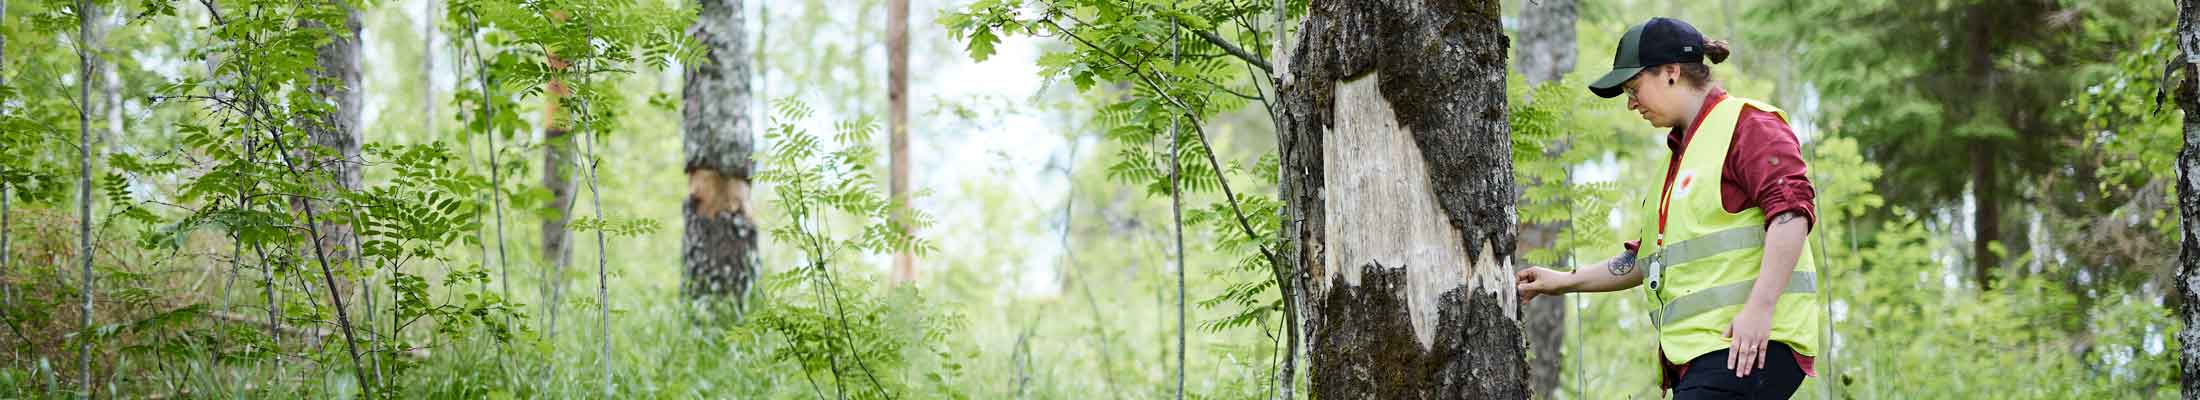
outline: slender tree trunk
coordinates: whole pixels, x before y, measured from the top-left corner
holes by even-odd
[[[442,137],[437,127],[438,122],[436,87],[434,83],[436,59],[439,52],[435,42],[437,21],[436,0],[422,0],[421,16],[418,22],[421,29],[421,53],[422,59],[420,80],[422,97],[419,101],[422,121],[421,131],[423,137],[434,138]],[[390,307],[389,332],[393,337],[401,331],[404,325],[398,321],[398,307]],[[392,300],[396,300],[397,296],[392,290]],[[438,345],[432,341],[428,345],[432,347]],[[367,311],[374,312],[374,308],[370,307]]]
[[[2200,55],[2200,0],[2177,0],[2178,16],[2175,33],[2182,54],[2168,61],[2175,71],[2181,72],[2182,79],[2163,82],[2164,89],[2173,91],[2176,104],[2183,113],[2183,143],[2177,158],[2178,208],[2182,223],[2180,228],[2181,238],[2175,300],[2176,310],[2183,326],[2176,336],[2181,346],[2180,352],[2181,390],[2185,400],[2200,400],[2200,66],[2200,62],[2192,62],[2194,55]]]
[[[546,84],[547,97],[544,106],[544,129],[543,158],[541,183],[552,195],[550,207],[559,210],[556,217],[544,219],[539,229],[542,237],[541,259],[550,262],[553,266],[545,274],[544,285],[552,292],[562,286],[563,279],[562,272],[570,261],[571,247],[567,225],[571,219],[571,207],[574,195],[570,176],[567,167],[573,164],[573,147],[568,127],[560,122],[560,101],[570,93],[563,81],[553,80]],[[566,69],[566,62],[552,55],[546,60],[552,69]]]
[[[909,0],[889,0],[886,32],[889,60],[890,144],[890,196],[894,204],[893,217],[895,227],[907,234],[910,230],[908,216],[910,184],[909,179],[911,165],[908,136],[908,14]],[[900,282],[913,282],[916,277],[912,252],[906,251],[896,251],[894,258],[894,279]]]
[[[501,182],[500,148],[497,139],[498,135],[492,129],[482,135],[487,139],[489,172],[491,187],[488,195],[491,199],[495,248],[494,264],[499,274],[499,294],[504,298],[511,298],[509,271],[507,267],[508,255],[505,244],[505,234],[501,193],[506,189]],[[468,20],[469,35],[475,36],[471,49],[477,64],[477,81],[480,85],[480,92],[484,99],[480,118],[492,119],[499,115],[495,108],[497,95],[493,89],[497,86],[491,75],[478,38],[482,33],[478,16],[469,11]],[[551,310],[553,321],[558,305],[554,303],[545,305]],[[554,334],[555,324],[552,320],[547,330]],[[508,314],[505,319],[508,326],[513,322]]]
[[[1186,360],[1188,325],[1186,319],[1186,272],[1188,265],[1185,261],[1182,207],[1181,147],[1184,142],[1180,138],[1180,118],[1172,116],[1169,131],[1170,148],[1169,153],[1169,173],[1174,251],[1177,293],[1175,297],[1177,309],[1176,349],[1177,367],[1176,371],[1175,400],[1185,399]],[[1172,30],[1171,45],[1171,65],[1181,61],[1180,30]],[[1171,25],[1178,24],[1172,17]]]
[[[598,245],[598,274],[597,278],[599,299],[599,373],[605,398],[613,397],[614,391],[611,349],[611,308],[608,289],[608,260],[609,252],[605,232],[599,229],[592,231]],[[587,162],[585,166],[591,198],[591,209],[596,220],[603,220],[598,163],[600,159],[595,140],[596,136],[590,128],[591,113],[585,95],[578,104],[580,131],[586,144],[585,153],[581,155]],[[585,88],[590,82],[585,67],[580,84]],[[732,103],[743,108],[748,104],[744,100]]]
[[[436,44],[435,39],[438,33],[437,26],[438,17],[436,0],[422,0],[421,20],[419,22],[422,33],[422,57],[421,74],[422,96],[420,103],[422,110],[422,130],[426,137],[440,137],[440,132],[437,128],[438,117],[436,105],[437,101],[436,88],[434,81],[436,63],[440,48]]]
[[[1575,65],[1575,21],[1578,14],[1574,0],[1542,0],[1524,4],[1520,13],[1516,54],[1521,56],[1516,62],[1529,86],[1561,79]],[[1564,368],[1562,349],[1566,342],[1566,298],[1557,296],[1541,296],[1529,303],[1522,313],[1530,354],[1529,382],[1538,398],[1553,398],[1559,389]],[[1524,254],[1528,249],[1549,248],[1557,244],[1559,235],[1568,228],[1570,220],[1526,225],[1522,227],[1520,251]],[[1545,156],[1555,158],[1568,145],[1560,143],[1546,151]],[[1528,263],[1520,263],[1516,268],[1529,268]]]
[[[1507,40],[1500,25],[1499,1],[1489,0],[1442,2],[1317,0],[1311,5],[1281,91],[1286,115],[1282,141],[1287,252],[1308,298],[1312,389],[1314,398],[1434,399],[1439,398],[1526,398],[1529,392],[1518,306],[1511,278],[1515,238],[1514,190],[1504,83]]]
[[[11,211],[9,203],[12,197],[12,186],[0,182],[0,311],[12,307],[12,285],[6,283],[5,277],[8,272],[12,272],[9,255],[11,238],[9,234]],[[0,37],[0,68],[5,66],[6,43],[4,37]],[[7,0],[0,0],[0,21],[6,21]],[[0,77],[0,86],[4,86],[6,82],[5,77]],[[4,166],[0,166],[0,176],[5,174]]]
[[[682,134],[691,194],[684,200],[685,231],[683,239],[683,257],[686,268],[683,292],[690,298],[725,297],[737,308],[755,278],[757,230],[747,211],[753,148],[750,114],[749,65],[742,0],[699,0],[700,12],[690,34],[706,49],[698,64],[688,68],[685,76]]]
[[[91,239],[92,203],[92,176],[91,149],[93,145],[90,124],[90,87],[95,65],[91,36],[93,12],[89,0],[78,0],[76,9],[79,13],[79,24],[77,50],[79,60],[78,83],[79,92],[78,105],[80,136],[78,145],[80,178],[79,185],[79,250],[81,261],[81,330],[89,333],[93,322],[94,277],[92,273],[94,253]],[[80,397],[89,399],[93,394],[91,339],[80,340],[79,361]]]
[[[311,164],[307,166],[310,170],[326,172],[329,193],[356,192],[361,186],[361,139],[359,135],[361,104],[359,57],[361,32],[360,13],[339,3],[339,7],[346,7],[344,25],[332,30],[330,42],[316,49],[317,67],[311,72],[321,81],[308,89],[319,98],[327,102],[330,108],[316,120],[305,124],[305,130],[312,145],[326,149],[338,158],[328,159],[311,156],[311,152],[301,149],[299,154]],[[324,220],[317,226],[320,236],[316,238],[328,252],[326,258],[340,262],[352,260],[353,229],[349,223]],[[328,201],[306,200],[313,202],[311,207],[323,213],[341,212]],[[349,282],[339,282],[337,287],[331,288],[333,296],[349,295]],[[328,29],[310,23],[306,29]]]
[[[12,308],[13,300],[12,284],[7,281],[7,277],[12,271],[11,257],[12,199],[12,186],[0,182],[0,314]],[[0,166],[0,174],[5,174],[4,166]],[[5,85],[4,79],[0,79],[0,85]],[[0,9],[4,9],[5,4],[0,4]]]
[[[1998,240],[2001,200],[1995,191],[1998,184],[1995,175],[1995,145],[1986,139],[1974,139],[1969,142],[1971,162],[1973,208],[1973,277],[1982,291],[1992,289],[1993,270],[1998,267],[1997,257],[1990,251],[1992,243]],[[1992,85],[1994,80],[1983,78],[1997,76],[1990,48],[1996,44],[1988,26],[1993,21],[1988,16],[1991,5],[1971,4],[1967,10],[1969,24],[1966,33],[1966,46],[1969,77],[1981,77],[1985,85]],[[1981,86],[1982,92],[1990,92],[1990,88]]]
[[[328,149],[337,159],[325,159],[313,156],[291,157],[293,173],[313,177],[325,175],[329,181],[327,190],[333,193],[357,191],[361,185],[361,139],[358,132],[361,106],[360,77],[361,16],[358,10],[342,0],[332,2],[344,15],[341,27],[328,27],[310,24],[304,29],[328,29],[330,41],[316,49],[316,68],[311,71],[319,81],[308,89],[315,97],[328,104],[329,110],[304,126],[312,146]],[[300,199],[301,208],[310,226],[315,254],[331,299],[360,385],[368,395],[380,387],[380,382],[369,379],[357,345],[356,336],[344,303],[351,285],[336,276],[341,272],[336,268],[355,260],[354,233],[350,224],[318,217],[325,214],[345,212],[331,202],[312,199]],[[312,151],[282,149],[288,154],[312,154]],[[299,159],[312,163],[301,170],[295,164]],[[277,136],[274,140],[278,147],[283,146],[283,139]],[[356,270],[365,266],[355,264],[344,271]]]
[[[112,63],[103,61],[97,70],[101,75],[102,94],[99,103],[108,125],[100,131],[103,135],[100,142],[118,142],[126,131],[123,109],[124,100],[121,91],[121,81],[118,68]],[[92,40],[102,54],[109,51],[106,38],[111,31],[122,25],[114,21],[113,10],[95,6],[94,36]],[[103,147],[97,155],[104,157],[107,150]]]
[[[1974,278],[1982,291],[1992,288],[1994,272],[2000,267],[1998,257],[1992,250],[1992,244],[1998,241],[2000,236],[2001,201],[1996,190],[1994,146],[1983,140],[1975,140],[1971,147],[1971,153],[1973,174],[1972,185],[1974,209],[1974,238],[1973,242]]]

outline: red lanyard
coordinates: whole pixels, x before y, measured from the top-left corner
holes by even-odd
[[[1665,184],[1661,192],[1661,199],[1658,214],[1658,221],[1657,234],[1655,240],[1658,246],[1663,247],[1663,238],[1666,228],[1671,197],[1673,190],[1674,178],[1680,165],[1681,158],[1685,153],[1677,153],[1665,179]],[[1683,143],[1684,151],[1687,145]]]

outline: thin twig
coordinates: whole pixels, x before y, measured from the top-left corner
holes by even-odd
[[[613,397],[612,373],[609,366],[610,356],[610,308],[607,284],[607,242],[602,228],[591,229],[595,234],[599,247],[598,259],[599,263],[598,284],[601,312],[601,329],[599,366],[606,398]],[[587,168],[592,209],[597,221],[604,221],[597,172],[599,160],[595,152],[595,136],[589,123],[594,119],[586,91],[591,75],[585,72],[581,76],[581,85],[575,89],[582,126],[581,133],[586,145]],[[588,42],[593,42],[593,26],[588,29]],[[591,54],[587,61],[595,63],[595,57]]]
[[[889,399],[895,398],[878,380],[859,354],[854,351],[856,347],[852,340],[853,334],[845,314],[844,303],[840,295],[840,289],[830,271],[822,261],[817,261],[819,267],[833,301],[833,307],[838,318],[842,333],[841,338],[858,368],[863,372],[874,388]]]
[[[488,155],[492,188],[490,192],[493,211],[497,253],[495,265],[499,271],[500,296],[507,301],[510,297],[509,274],[506,262],[507,256],[505,242],[501,193],[504,188],[501,184],[500,166],[497,155],[500,151],[497,146],[498,133],[494,123],[496,117],[493,75],[490,74],[488,60],[482,56],[479,37],[480,29],[477,15],[470,7],[467,11],[470,32],[469,39],[473,53],[478,65],[477,73],[482,91],[481,95],[484,112],[480,117],[489,122],[485,124],[489,150]],[[511,324],[511,317],[508,312],[505,317],[507,327]]]
[[[1273,70],[1268,63],[1257,55],[1248,52],[1209,30],[1192,30],[1201,38],[1217,46],[1227,53],[1243,60],[1248,64],[1265,71]],[[1190,27],[1178,25],[1183,29],[1191,31]]]

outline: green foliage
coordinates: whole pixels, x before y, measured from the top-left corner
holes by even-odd
[[[1562,224],[1552,244],[1528,250],[1522,257],[1533,265],[1554,265],[1574,259],[1573,255],[1588,251],[1592,261],[1615,248],[1610,240],[1620,234],[1606,223],[1618,205],[1621,188],[1615,182],[1587,182],[1575,179],[1573,169],[1617,151],[1624,142],[1616,130],[1596,129],[1591,113],[1610,107],[1586,95],[1583,82],[1568,80],[1550,81],[1529,88],[1518,74],[1509,74],[1508,104],[1514,105],[1507,119],[1512,129],[1514,171],[1522,188],[1517,205],[1521,224]]]
[[[2114,113],[2135,113],[2138,109],[2103,99],[2067,101],[2079,97],[2121,96],[2147,90],[2136,77],[2097,78],[2115,65],[2101,61],[2127,59],[2145,51],[2146,39],[2170,26],[2168,3],[2128,1],[2081,2],[2038,0],[2011,2],[1966,0],[1921,4],[1900,1],[1822,2],[1781,0],[1750,13],[1761,29],[1750,31],[1749,40],[1796,53],[1797,70],[1823,98],[1827,112],[1820,124],[1856,137],[1868,158],[1887,167],[1888,178],[1877,187],[1891,202],[1914,209],[1956,206],[1971,197],[1997,207],[2001,226],[2016,226],[2014,217],[2042,208],[2073,209],[2116,204],[2117,191],[2102,191],[2084,196],[2049,196],[2054,193],[2092,192],[2101,170],[2083,150],[2104,139],[2103,131],[2124,131],[2140,118],[2113,117]],[[2031,250],[2026,240],[1995,242],[2020,252]],[[2005,229],[1978,235],[1980,240],[2019,233]],[[1816,29],[1830,24],[1858,28],[1843,30]],[[2117,118],[2116,126],[2103,125],[2104,118]],[[2160,63],[2159,56],[2140,63]]]
[[[2083,117],[2084,136],[2080,147],[2087,156],[2080,160],[2099,169],[2097,181],[2073,184],[2074,189],[2098,192],[2104,201],[2093,202],[2081,213],[2102,213],[2143,221],[2141,225],[2154,228],[2150,235],[2139,235],[2154,243],[2150,256],[2167,257],[2177,237],[2178,222],[2174,210],[2176,191],[2168,187],[2177,175],[2175,157],[2183,142],[2183,134],[2174,105],[2159,95],[2168,88],[2162,80],[2161,62],[2177,52],[2169,30],[2159,29],[2131,41],[2135,50],[2117,55],[2111,63],[2091,66],[2087,86],[2062,105]],[[2087,31],[2102,34],[2124,34],[2144,27],[2089,26]],[[2123,256],[2117,261],[2140,262]],[[2092,183],[2093,187],[2081,187],[2085,183]]]
[[[1262,150],[1250,167],[1234,160],[1222,163],[1208,135],[1216,118],[1258,103],[1275,111],[1264,93],[1265,71],[1197,35],[1205,31],[1257,54],[1274,40],[1273,24],[1273,3],[1205,1],[1172,3],[1150,2],[981,0],[940,16],[937,22],[948,29],[951,38],[968,42],[967,52],[975,61],[987,59],[1002,36],[1017,35],[1057,38],[1069,47],[1045,53],[1037,61],[1042,79],[1066,79],[1102,103],[1093,118],[1117,151],[1105,169],[1110,181],[1142,187],[1148,196],[1165,197],[1179,184],[1186,200],[1228,193],[1203,205],[1187,205],[1184,222],[1210,235],[1210,248],[1235,260],[1226,267],[1206,271],[1230,284],[1221,292],[1198,302],[1203,308],[1234,307],[1224,316],[1199,323],[1209,332],[1257,326],[1266,332],[1270,324],[1283,322],[1272,316],[1284,310],[1283,296],[1275,288],[1288,275],[1268,257],[1280,248],[1281,201],[1260,188],[1278,181],[1279,163],[1273,151]],[[1239,181],[1222,193],[1232,175],[1255,178],[1253,186]],[[1303,13],[1303,2],[1293,2],[1292,13]]]
[[[754,177],[759,182],[774,184],[772,203],[787,214],[787,223],[775,225],[768,230],[770,234],[797,247],[807,259],[804,263],[820,266],[836,262],[851,252],[880,253],[904,251],[925,252],[933,248],[928,241],[906,233],[930,225],[930,217],[920,212],[910,212],[906,221],[893,218],[891,210],[902,207],[877,193],[878,183],[872,175],[878,154],[870,144],[879,127],[869,117],[834,123],[835,132],[829,140],[808,133],[797,124],[815,113],[808,106],[792,99],[781,99],[774,102],[776,113],[763,135],[770,148],[754,156],[759,168]],[[859,223],[856,235],[834,236],[831,230],[835,217],[845,216]]]
[[[101,323],[66,338],[97,343],[101,364],[132,359],[162,367],[191,366],[172,375],[132,376],[127,360],[114,367],[109,387],[136,394],[155,381],[235,388],[235,376],[213,370],[282,373],[284,364],[302,360],[331,372],[318,386],[293,382],[262,385],[260,390],[324,396],[364,392],[394,397],[391,384],[416,371],[421,351],[451,341],[506,344],[528,337],[511,294],[491,291],[489,272],[462,250],[480,245],[486,202],[476,194],[497,189],[443,140],[414,144],[369,143],[356,159],[311,144],[306,131],[336,110],[313,88],[336,83],[318,75],[317,47],[334,42],[348,12],[374,4],[242,0],[196,3],[95,4],[94,13],[127,13],[127,24],[152,27],[141,32],[99,17],[89,50],[118,70],[124,89],[152,92],[143,105],[115,97],[74,100],[77,86],[102,83],[74,73],[76,43],[31,38],[75,38],[76,2],[13,2],[3,29],[9,51],[0,75],[0,153],[0,182],[17,202],[10,238],[20,238],[25,206],[53,207],[74,184],[60,173],[71,168],[58,154],[73,154],[77,107],[110,109],[148,127],[124,131],[119,121],[94,125],[100,137],[124,140],[100,146],[98,236],[97,251]],[[659,68],[694,56],[683,30],[693,11],[654,3],[578,2],[459,2],[456,16],[494,15],[480,25],[496,30],[497,58],[482,75],[507,76],[497,115],[471,119],[471,135],[496,129],[508,137],[525,127],[518,114],[519,87],[554,79],[577,83],[570,108],[585,110],[579,128],[617,129],[622,102],[605,77],[629,74],[634,64]],[[336,333],[333,288],[342,295],[365,362],[352,364],[340,346],[302,346],[296,332]],[[22,273],[6,265],[8,287],[76,298],[58,275]],[[57,313],[24,314],[25,307],[61,308],[11,298],[5,320],[13,327],[45,331],[62,320]],[[590,220],[578,226],[626,235],[655,232],[658,226],[647,219]],[[186,265],[204,271],[186,290],[151,272]],[[370,177],[363,187],[345,188],[328,173],[339,162]],[[347,225],[357,241],[315,241],[308,233]],[[174,64],[166,74],[141,73],[132,54]],[[540,58],[554,52],[577,68],[546,68]],[[486,96],[472,91],[453,96],[478,106]],[[11,362],[57,355],[10,352]],[[20,255],[50,250],[17,245],[6,250]],[[136,236],[127,244],[110,240],[117,231]],[[218,296],[198,291],[208,281],[220,287]],[[340,343],[344,336],[330,335],[313,340]],[[25,340],[23,350],[49,351]],[[134,137],[142,133],[171,135],[156,139]],[[111,45],[143,46],[110,52]]]
[[[960,316],[926,311],[918,306],[929,303],[912,287],[879,288],[878,284],[865,280],[832,276],[822,268],[801,268],[771,277],[762,297],[781,300],[759,309],[750,325],[733,330],[727,339],[735,343],[780,342],[763,360],[795,366],[812,391],[842,393],[857,399],[925,398],[964,399],[954,385],[961,368],[945,344],[948,335],[960,328]],[[808,288],[814,295],[797,292]]]
[[[775,100],[775,114],[765,136],[771,147],[755,156],[760,168],[755,175],[757,182],[774,185],[773,203],[786,213],[787,223],[770,228],[771,236],[800,248],[804,258],[794,270],[769,278],[764,297],[783,300],[771,303],[756,314],[755,328],[736,330],[734,341],[752,342],[758,339],[741,335],[771,335],[785,342],[767,360],[798,365],[814,392],[824,391],[817,375],[828,377],[836,395],[864,399],[891,399],[919,388],[960,399],[947,389],[956,368],[942,343],[958,317],[900,310],[890,305],[924,304],[921,297],[905,285],[882,297],[868,294],[871,283],[834,273],[832,266],[859,254],[887,254],[904,250],[921,254],[933,250],[932,243],[907,233],[930,222],[925,213],[909,211],[910,227],[893,215],[897,206],[882,196],[871,173],[877,154],[870,141],[879,128],[868,117],[836,123],[829,143],[796,124],[815,113],[807,105],[791,99]],[[921,380],[909,379],[909,353],[921,352],[943,362],[946,368],[928,371]],[[853,234],[834,234],[835,220],[848,220],[860,225]],[[808,288],[812,297],[794,293]]]

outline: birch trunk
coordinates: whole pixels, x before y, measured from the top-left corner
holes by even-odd
[[[689,298],[724,297],[738,305],[755,278],[757,232],[747,210],[754,141],[751,132],[749,76],[750,72],[742,0],[699,0],[699,17],[689,32],[706,49],[698,64],[688,67],[685,78],[682,130],[690,192],[683,206],[686,224],[683,242],[685,268],[683,291]]]
[[[2182,223],[2176,289],[2176,312],[2184,325],[2177,335],[2180,344],[2181,391],[2185,400],[2200,400],[2200,177],[2195,176],[2200,173],[2200,68],[2196,68],[2195,56],[2200,56],[2200,0],[2177,0],[2178,16],[2175,33],[2182,55],[2168,62],[2183,78],[2176,80],[2165,80],[2165,89],[2173,91],[2176,104],[2183,113],[2183,143],[2177,158],[2178,208]]]

